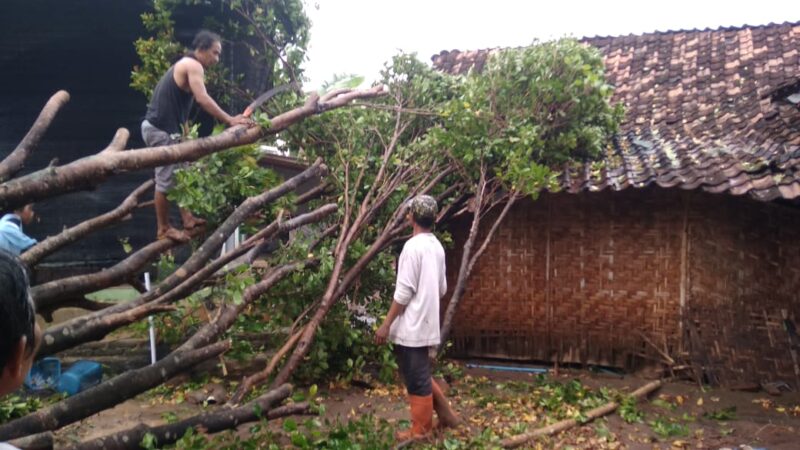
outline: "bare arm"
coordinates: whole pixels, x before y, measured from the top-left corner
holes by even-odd
[[[405,311],[406,306],[401,304],[396,301],[393,301],[385,319],[383,323],[376,332],[375,337],[376,343],[381,344],[385,343],[388,337],[389,330],[395,319]]]
[[[242,115],[232,116],[225,112],[207,92],[205,84],[203,67],[199,62],[191,61],[187,66],[187,74],[189,86],[192,94],[200,107],[215,118],[228,126],[239,125],[249,125],[253,123]]]

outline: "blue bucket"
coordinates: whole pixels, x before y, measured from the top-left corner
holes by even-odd
[[[35,362],[32,366],[24,381],[24,386],[29,390],[35,392],[51,389],[55,389],[58,384],[61,374],[61,364],[59,359],[55,357],[45,357]]]
[[[67,370],[62,373],[58,383],[58,392],[66,393],[71,396],[85,390],[98,384],[102,381],[102,365],[94,361],[82,360],[76,362]]]

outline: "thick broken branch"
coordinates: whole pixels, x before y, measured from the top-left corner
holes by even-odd
[[[79,393],[56,404],[0,426],[0,442],[29,435],[58,429],[116,405],[163,383],[172,377],[206,360],[216,357],[230,348],[230,341],[216,343],[190,352],[174,352],[165,358],[152,365],[124,373],[88,390]]]
[[[85,342],[102,339],[108,332],[137,321],[152,314],[166,312],[175,310],[175,306],[150,302],[126,311],[114,313],[109,313],[110,307],[99,311],[88,325],[80,327],[60,326],[48,328],[44,335],[38,352],[37,357],[47,356]],[[53,333],[54,329],[60,331]]]
[[[172,424],[153,427],[141,424],[131,429],[68,447],[71,450],[132,450],[140,448],[140,444],[146,434],[151,434],[155,439],[159,448],[173,443],[182,437],[188,429],[202,430],[203,433],[214,433],[234,428],[242,424],[256,421],[262,418],[273,419],[307,412],[309,408],[308,403],[296,404],[278,408],[272,407],[288,397],[292,391],[292,385],[286,384],[276,389],[270,391],[251,402],[238,408],[222,408],[215,411],[191,417]]]
[[[151,188],[154,184],[153,180],[148,180],[131,193],[118,207],[113,210],[72,227],[63,231],[57,235],[49,237],[35,245],[21,255],[22,261],[32,268],[44,257],[71,243],[75,242],[92,232],[120,221],[127,217],[138,204],[138,197]]]
[[[97,154],[80,159],[61,167],[50,167],[0,185],[0,209],[10,209],[54,196],[94,187],[103,182],[109,177],[120,172],[133,171],[187,161],[193,161],[212,153],[222,150],[255,142],[267,135],[273,135],[294,124],[310,116],[344,106],[357,99],[372,98],[383,95],[383,88],[379,86],[371,89],[349,92],[331,99],[327,102],[320,102],[318,94],[312,94],[304,105],[276,116],[271,120],[269,129],[254,127],[248,129],[242,126],[233,127],[220,134],[167,146],[146,148],[124,151],[112,151],[118,147],[118,138],[125,130],[119,130],[112,144],[105,150]]]
[[[20,170],[24,167],[24,161],[38,144],[49,127],[58,111],[68,102],[70,97],[68,93],[62,90],[53,95],[47,102],[29,131],[23,139],[18,145],[0,164],[0,182],[4,182],[12,177]]]
[[[585,419],[581,421],[574,419],[567,419],[531,432],[513,436],[501,441],[501,445],[505,448],[513,448],[521,446],[538,437],[547,436],[555,434],[582,424],[587,423],[598,418],[614,412],[620,405],[615,402],[611,402],[602,406],[592,409],[585,414]],[[657,389],[663,384],[661,380],[657,380],[644,385],[629,395],[632,397],[638,399],[645,397]]]
[[[136,273],[163,253],[179,244],[174,241],[166,239],[153,242],[128,256],[127,258],[110,268],[89,274],[70,277],[53,281],[36,286],[31,289],[31,295],[37,308],[47,309],[58,305],[60,300],[71,298],[121,284],[129,278],[132,274]]]

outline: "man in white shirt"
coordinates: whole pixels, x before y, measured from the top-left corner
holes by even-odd
[[[426,436],[433,429],[432,416],[434,406],[443,425],[454,426],[460,422],[440,388],[431,377],[431,363],[429,357],[429,347],[440,344],[439,301],[446,291],[445,256],[442,245],[431,231],[437,214],[437,203],[432,197],[425,195],[413,198],[408,207],[407,219],[414,230],[412,237],[405,243],[398,262],[396,289],[391,307],[383,323],[376,332],[376,342],[380,344],[387,342],[387,338],[393,342],[400,372],[407,389],[413,424],[409,430],[397,433],[396,440],[401,441]]]
[[[34,306],[29,293],[29,284],[27,274],[22,264],[17,257],[5,251],[0,251],[0,398],[20,387],[29,371],[41,340],[41,330],[36,323]],[[9,444],[0,443],[0,450],[16,449]]]

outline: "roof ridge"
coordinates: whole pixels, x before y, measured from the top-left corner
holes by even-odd
[[[652,36],[658,35],[683,34],[711,32],[720,32],[739,31],[747,29],[756,29],[775,28],[783,26],[800,26],[800,20],[796,21],[785,21],[780,23],[772,22],[766,24],[756,25],[743,24],[739,26],[723,25],[713,28],[707,27],[703,29],[694,28],[690,29],[658,30],[641,33],[633,33],[613,35],[598,35],[578,37],[574,38],[580,41],[593,41],[611,39]],[[461,49],[442,50],[432,55],[431,59],[444,55],[467,53],[483,53],[514,48],[524,48],[528,46],[523,45],[521,46],[512,46],[506,47],[500,46],[461,50]]]

